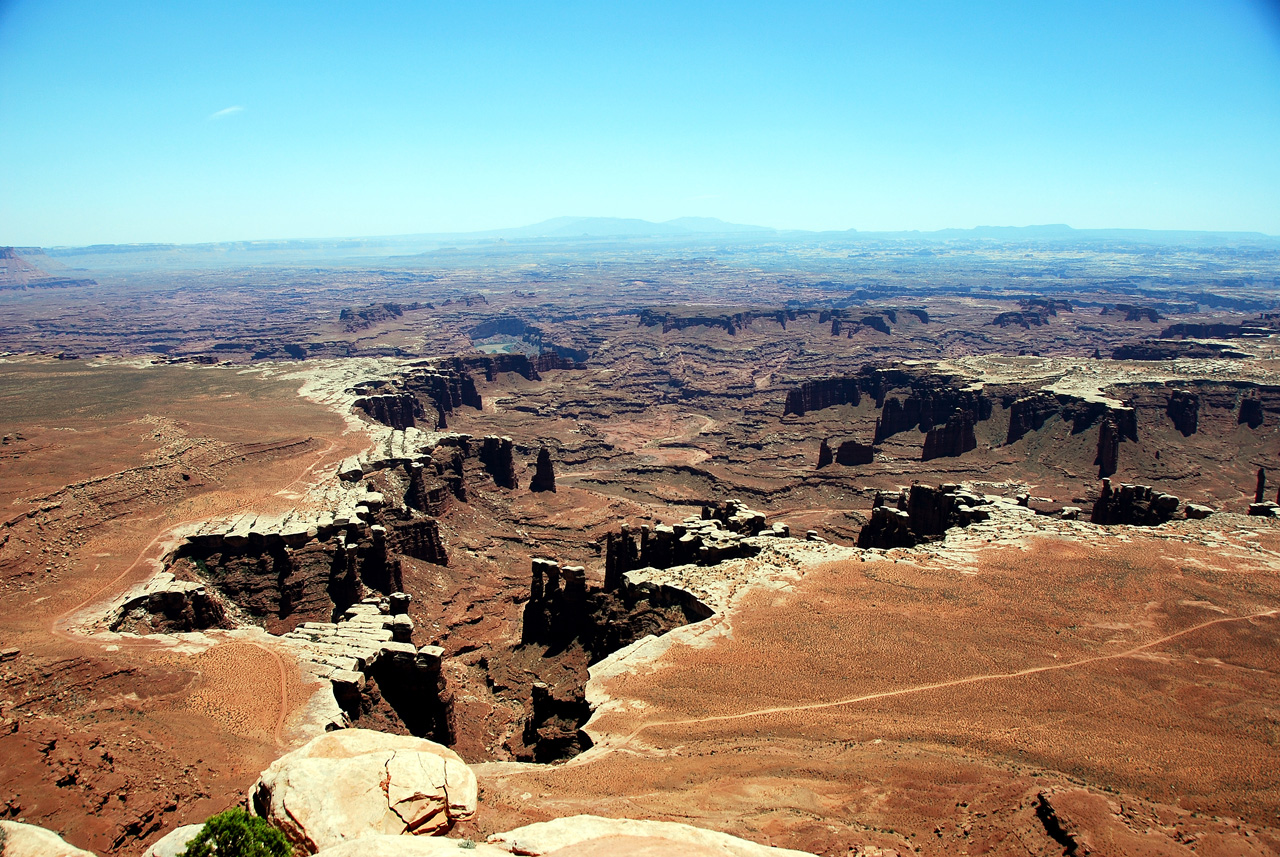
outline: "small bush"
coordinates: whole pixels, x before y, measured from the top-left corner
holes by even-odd
[[[202,828],[177,857],[292,857],[293,849],[281,831],[273,827],[265,820],[251,815],[239,808],[233,808],[208,819]]]

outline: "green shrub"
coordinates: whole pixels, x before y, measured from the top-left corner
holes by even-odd
[[[251,815],[239,808],[233,808],[208,819],[202,828],[177,857],[292,857],[293,849],[281,831],[273,827],[265,820]]]

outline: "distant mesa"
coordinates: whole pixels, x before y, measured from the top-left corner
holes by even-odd
[[[65,266],[51,259],[39,248],[0,247],[0,291],[36,289],[51,289],[76,288],[97,285],[92,279],[63,276],[52,272],[65,270]]]

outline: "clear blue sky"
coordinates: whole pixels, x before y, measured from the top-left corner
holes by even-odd
[[[1280,231],[1280,15],[1275,0],[987,2],[511,2],[101,2],[0,0],[0,244],[68,244],[342,236],[473,230],[522,225],[561,215],[619,216],[661,220],[690,215],[785,228],[874,230],[1066,223],[1075,226]]]

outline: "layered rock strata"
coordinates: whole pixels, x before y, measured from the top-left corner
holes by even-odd
[[[218,627],[230,627],[231,623],[221,602],[210,594],[206,583],[177,579],[171,572],[160,572],[147,581],[126,592],[108,611],[105,622],[108,629],[114,632],[125,631],[135,633],[178,633]]]
[[[353,405],[360,409],[372,419],[391,428],[403,430],[416,425],[417,420],[425,417],[425,411],[420,400],[411,393],[389,393],[366,396],[356,399]]]
[[[927,432],[922,453],[922,460],[927,461],[943,457],[956,457],[977,447],[974,418],[970,412],[958,407],[944,426],[932,428]]]
[[[441,672],[442,647],[436,646],[415,647],[412,642],[413,623],[405,610],[409,596],[395,592],[389,597],[371,596],[348,608],[338,622],[306,622],[281,637],[294,652],[302,669],[319,679],[331,682],[334,698],[349,722],[358,720],[368,706],[366,698],[371,682],[412,734],[448,743],[452,735]]]
[[[688,564],[712,565],[730,558],[754,555],[759,546],[748,538],[756,535],[789,536],[790,532],[784,523],[767,529],[764,514],[747,508],[737,500],[729,500],[720,508],[704,507],[700,516],[691,516],[674,525],[642,525],[637,532],[627,525],[605,535],[605,589],[613,589],[621,586],[625,572],[642,567],[665,568]]]

